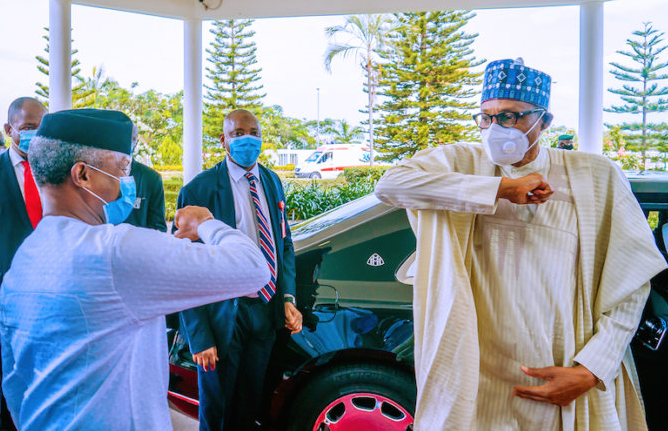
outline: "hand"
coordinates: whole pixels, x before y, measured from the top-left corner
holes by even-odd
[[[178,230],[173,234],[178,238],[187,238],[193,241],[198,240],[199,236],[197,232],[199,225],[206,221],[214,218],[210,211],[207,208],[195,206],[187,206],[178,210],[177,211],[173,222]]]
[[[295,306],[295,305],[289,302],[284,303],[285,311],[285,327],[291,331],[291,334],[299,333],[302,329],[302,315]]]
[[[527,375],[548,380],[545,384],[538,386],[516,386],[513,390],[513,395],[523,398],[562,406],[566,406],[583,394],[597,385],[597,378],[587,368],[582,365],[578,365],[574,367],[551,367],[531,369],[521,365],[520,369]]]
[[[497,195],[498,198],[503,198],[517,204],[538,204],[546,202],[550,196],[554,193],[550,186],[540,174],[536,173],[531,174],[515,179],[503,177],[501,181]]]
[[[211,371],[215,370],[216,361],[218,361],[217,350],[216,345],[210,348],[198,353],[192,355],[193,359],[198,365],[202,366],[205,372],[210,370],[208,368],[209,366]]]

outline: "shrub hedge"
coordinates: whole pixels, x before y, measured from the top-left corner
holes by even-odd
[[[281,180],[289,179],[290,178],[295,178],[294,171],[278,170],[274,169],[273,171],[278,175]]]
[[[376,183],[388,168],[387,166],[369,167],[363,167],[345,168],[343,175],[334,180],[321,180],[297,179],[283,180],[286,194],[286,203],[289,218],[293,220],[302,220],[310,218],[348,202],[373,192]]]
[[[286,202],[286,206],[288,210],[288,217],[292,220],[302,220],[310,218],[336,207],[353,200],[366,195],[373,191],[373,184],[367,183],[360,183],[352,184],[346,183],[327,186],[316,181],[312,181],[309,185],[302,185],[294,183],[285,183]]]
[[[344,180],[350,183],[355,183],[366,182],[375,184],[382,176],[389,167],[390,166],[375,166],[373,167],[365,166],[346,168],[343,173]]]
[[[302,220],[310,218],[348,202],[373,192],[375,185],[387,168],[385,165],[376,167],[358,167],[345,169],[342,176],[332,180],[318,180],[290,178],[289,175],[281,175],[285,172],[278,172],[283,183],[286,196],[286,206],[290,220]],[[183,185],[182,173],[163,173],[163,182],[165,191],[166,217],[168,221],[173,220],[176,209],[176,205],[178,194]],[[177,171],[170,167],[169,171]]]
[[[166,218],[169,221],[173,221],[176,209],[177,201],[178,194],[183,185],[183,180],[182,175],[175,175],[163,179],[163,184],[165,192]]]
[[[151,168],[159,172],[174,171],[178,171],[182,172],[183,170],[183,166],[181,165],[155,165]]]

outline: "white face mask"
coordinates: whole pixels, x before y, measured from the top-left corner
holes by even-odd
[[[529,130],[525,134],[513,127],[507,128],[501,126],[496,123],[492,123],[490,127],[481,131],[483,145],[489,158],[497,165],[511,165],[520,162],[528,151],[538,142],[538,138],[530,145],[527,135],[541,120],[545,112],[544,110],[539,118]]]

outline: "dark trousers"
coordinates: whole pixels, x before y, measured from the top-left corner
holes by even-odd
[[[6,404],[4,396],[1,397],[0,416],[0,431],[16,431],[16,428],[13,422],[10,414]],[[1,375],[0,378],[1,380]]]
[[[204,372],[203,368],[198,366],[199,399],[200,403],[199,409],[200,431],[254,431],[258,429],[255,422],[259,418],[265,375],[275,337],[271,308],[260,299],[240,298],[238,302],[238,310],[232,337],[229,346],[223,350],[218,346],[219,361],[214,371]]]

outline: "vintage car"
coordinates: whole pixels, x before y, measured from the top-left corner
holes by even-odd
[[[412,430],[416,396],[413,368],[412,286],[409,271],[415,249],[415,238],[408,222],[405,211],[385,205],[371,194],[292,227],[297,273],[297,302],[304,317],[304,331],[291,337],[285,329],[278,334],[266,379],[264,429],[299,431],[401,431]],[[648,413],[662,429],[668,429],[660,419],[668,402],[665,397],[668,342],[661,343],[665,322],[662,311],[646,310],[639,337],[632,343],[637,355]],[[198,398],[196,368],[186,344],[176,328],[169,331],[170,353],[170,401],[172,406],[193,417],[197,417]],[[634,192],[648,215],[658,222],[657,238],[665,252],[660,229],[668,220],[668,176],[634,174],[630,179]],[[667,292],[665,283],[653,291],[662,302],[668,319]],[[661,371],[662,383],[652,379],[656,369]]]

